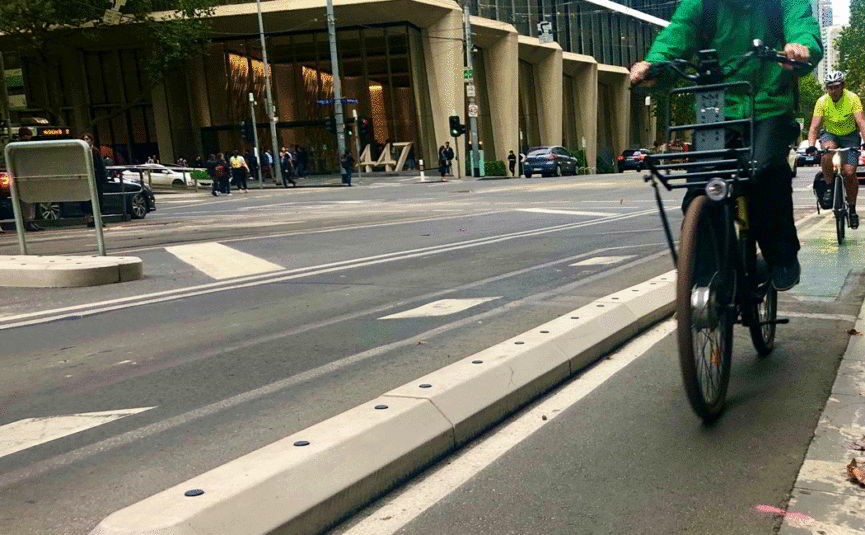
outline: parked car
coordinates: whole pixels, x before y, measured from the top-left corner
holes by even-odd
[[[796,162],[797,166],[804,166],[819,165],[820,161],[820,154],[807,155],[806,152],[809,145],[808,141],[805,140],[801,142],[796,150],[797,155]],[[819,151],[821,148],[818,140],[815,145]]]
[[[524,174],[527,179],[537,172],[543,176],[557,176],[576,175],[578,171],[579,162],[566,148],[559,146],[548,146],[544,147],[536,147],[529,150],[523,165]]]
[[[10,177],[7,171],[0,171],[0,199],[11,196],[10,187]]]
[[[168,166],[161,164],[144,164],[139,166],[125,167],[114,166],[108,168],[111,173],[121,172],[127,182],[131,181],[136,182],[140,181],[143,175],[144,183],[159,187],[163,186],[172,187],[178,187],[195,186],[195,181],[191,178],[192,171],[183,172],[174,166]],[[198,185],[204,187],[211,187],[211,180],[199,180]],[[151,177],[146,176],[148,170]]]
[[[626,149],[617,158],[617,164],[619,173],[629,170],[642,171],[643,167],[643,161],[651,152],[647,149]]]
[[[143,219],[148,213],[156,210],[155,198],[152,191],[146,184],[142,187],[137,181],[124,180],[125,184],[121,185],[119,178],[109,178],[108,182],[104,187],[104,205],[101,210],[104,215],[123,214],[123,197],[126,196],[126,211],[132,219]],[[81,217],[83,213],[80,207],[80,202],[66,202],[36,203],[36,219],[48,221],[55,221],[63,218],[74,217]]]

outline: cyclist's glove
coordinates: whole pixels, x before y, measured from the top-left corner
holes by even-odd
[[[818,152],[816,147],[814,146],[810,146],[805,150],[806,154],[811,155],[815,154]]]

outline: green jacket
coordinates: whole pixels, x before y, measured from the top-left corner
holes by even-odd
[[[754,39],[761,39],[769,46],[779,50],[787,43],[801,44],[809,48],[812,64],[816,65],[823,56],[819,27],[808,0],[717,0],[716,29],[708,47],[717,50],[722,67],[726,69],[735,64],[737,58],[749,50]],[[785,70],[778,64],[753,60],[747,62],[739,72],[727,81],[750,81],[756,89],[756,105],[755,118],[760,119],[775,116],[793,114],[795,104],[793,71]],[[690,60],[700,47],[703,35],[701,28],[703,20],[703,0],[681,0],[668,27],[660,32],[645,59],[651,63],[681,58]],[[726,114],[728,118],[739,119],[748,116],[748,96],[727,93]],[[784,42],[777,42],[779,38],[770,31],[766,4],[770,1],[780,2],[784,31]],[[796,74],[807,74],[807,70]]]

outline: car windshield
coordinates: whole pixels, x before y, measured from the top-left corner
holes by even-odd
[[[536,156],[549,154],[552,150],[549,148],[535,148],[537,149],[533,149],[529,152],[528,156]]]
[[[640,152],[639,150],[625,150],[624,152],[623,150],[623,155],[627,157],[627,156],[631,156],[636,154]]]

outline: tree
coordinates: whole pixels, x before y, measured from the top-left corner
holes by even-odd
[[[799,105],[797,112],[797,117],[803,118],[805,129],[809,127],[816,101],[823,95],[823,89],[821,84],[813,73],[799,79],[800,94]]]
[[[865,56],[862,52],[865,47],[865,0],[850,0],[850,15],[849,24],[841,33],[836,43],[840,58],[839,69],[847,73],[846,82],[847,88],[861,95],[865,89]]]
[[[130,105],[134,105],[146,99],[151,89],[159,83],[166,72],[182,66],[191,57],[204,51],[209,30],[208,16],[212,15],[217,0],[1,0],[0,5],[0,32],[4,39],[4,46],[8,51],[11,44],[22,56],[34,61],[44,73],[58,72],[59,64],[59,51],[82,39],[96,39],[101,31],[117,24],[128,26],[129,41],[143,43],[146,56],[144,68],[147,79],[142,94],[130,97]],[[62,124],[62,94],[57,76],[45,76],[48,99],[45,111],[53,122]]]

